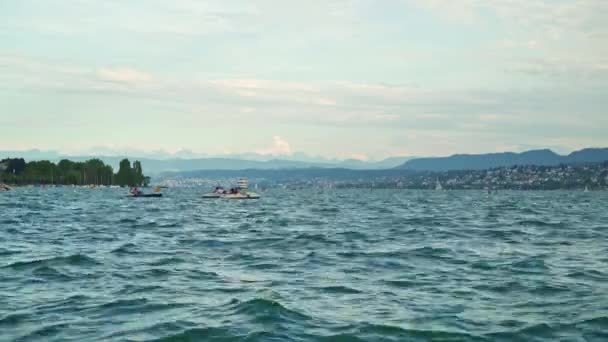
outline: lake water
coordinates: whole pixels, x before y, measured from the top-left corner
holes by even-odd
[[[259,201],[204,200],[199,197],[206,189],[168,189],[162,199],[127,199],[125,189],[21,188],[0,195],[0,341],[464,341],[608,341],[608,192],[503,192],[489,196],[482,192],[367,190],[268,190]]]

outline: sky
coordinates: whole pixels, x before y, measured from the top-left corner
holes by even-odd
[[[71,154],[103,150],[178,152],[182,149],[208,155],[251,153],[285,157],[299,152],[327,158],[379,159],[391,156],[433,156],[549,148],[562,153],[586,147],[608,147],[608,0],[247,0],[0,0],[0,150],[51,149]]]

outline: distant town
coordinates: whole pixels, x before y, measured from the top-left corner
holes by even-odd
[[[335,169],[265,170],[220,171],[204,170],[194,172],[170,173],[161,176],[156,179],[166,186],[211,186],[221,182],[230,182],[241,176],[249,177],[251,183],[262,187],[309,188],[372,188],[405,189],[435,189],[438,184],[445,190],[568,190],[608,190],[608,161],[603,163],[548,166],[515,166],[482,170],[465,170],[437,172],[397,170],[357,170]]]

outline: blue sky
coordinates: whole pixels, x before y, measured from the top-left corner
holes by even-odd
[[[271,155],[287,155],[298,152],[327,157],[377,159],[391,156],[489,152],[549,147],[561,153],[588,146],[608,146],[608,97],[608,22],[608,0],[360,0],[258,1],[138,0],[0,0],[0,149],[53,149],[68,153],[83,153],[99,149],[176,151],[183,149],[209,154],[256,152]]]

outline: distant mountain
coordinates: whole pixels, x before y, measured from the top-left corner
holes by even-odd
[[[608,160],[608,148],[589,148],[573,152],[566,157],[568,163],[589,163],[602,162]]]
[[[288,169],[318,167],[330,167],[332,164],[315,164],[304,162],[281,160],[258,161],[226,158],[208,158],[186,159],[175,158],[173,159],[157,159],[117,156],[108,157],[104,156],[69,156],[64,158],[76,161],[83,161],[92,158],[98,158],[117,169],[120,161],[124,158],[128,158],[132,161],[139,160],[146,174],[157,174],[162,172],[175,171],[206,170],[234,170],[257,169],[263,170],[274,169]]]
[[[27,160],[40,160],[42,159],[51,160],[56,158],[61,155],[56,151],[50,150],[46,151],[35,149],[29,149],[31,150],[13,151],[8,150],[6,151],[0,151],[0,160],[6,158],[23,158]]]
[[[260,180],[264,180],[272,182],[299,182],[320,181],[324,180],[329,181],[354,181],[367,180],[372,181],[378,179],[396,179],[405,175],[411,175],[417,173],[415,172],[393,169],[371,170],[359,170],[340,168],[293,168],[291,169],[255,169],[233,170],[198,170],[175,172],[169,172],[163,173],[154,178],[156,182],[161,182],[166,180],[185,179],[204,179],[216,181],[223,179],[232,179],[240,177],[245,177],[256,182]]]
[[[385,160],[377,162],[368,162],[356,160],[350,160],[335,162],[318,162],[278,159],[273,159],[264,161],[240,159],[228,158],[209,158],[187,159],[175,159],[159,160],[142,158],[140,160],[145,171],[149,173],[158,173],[168,171],[212,170],[242,170],[251,169],[268,170],[291,169],[320,168],[340,168],[358,170],[366,170],[389,169],[399,165],[401,160],[397,159]],[[100,158],[112,165],[117,165],[121,158],[116,158],[110,161],[105,158]]]
[[[410,160],[414,159],[416,157],[390,157],[372,164],[376,166],[376,169],[389,169],[394,168]]]
[[[406,161],[414,158],[412,157],[392,157],[379,161],[364,161],[356,159],[349,159],[345,160],[335,163],[333,167],[350,169],[361,170],[367,170],[390,169],[396,167],[402,164]]]
[[[439,171],[462,170],[479,170],[520,165],[554,166],[561,164],[590,163],[602,162],[608,160],[608,148],[591,148],[573,152],[566,156],[559,155],[549,149],[535,150],[519,153],[514,153],[510,152],[472,155],[460,154],[447,157],[427,158],[420,158],[410,160],[397,167],[399,169],[419,171]]]
[[[277,169],[298,168],[340,168],[362,170],[390,169],[400,165],[412,157],[392,157],[377,161],[365,161],[354,159],[340,160],[308,155],[299,151],[287,156],[276,157],[254,153],[248,153],[214,156],[205,155],[185,149],[180,150],[174,153],[169,153],[161,150],[149,152],[134,150],[122,153],[115,149],[104,147],[95,147],[91,152],[80,155],[67,155],[54,151],[29,150],[15,151],[0,151],[0,160],[4,158],[23,158],[28,161],[37,160],[50,160],[56,162],[64,158],[76,161],[83,161],[94,158],[98,158],[117,169],[120,161],[124,158],[141,161],[145,172],[153,174],[170,171],[211,170]]]
[[[280,169],[321,168],[339,168],[363,170],[390,169],[403,163],[409,157],[393,157],[378,161],[364,161],[353,159],[344,160],[326,159],[319,157],[310,157],[303,153],[296,153],[290,156],[281,157],[281,159],[271,159],[272,157],[255,154],[241,154],[222,157],[195,157],[199,154],[186,150],[181,150],[172,155],[164,154],[158,151],[143,155],[139,154],[103,154],[104,151],[113,152],[107,149],[100,149],[97,153],[72,156],[62,155],[55,151],[28,150],[24,151],[0,151],[0,159],[22,157],[28,161],[37,160],[50,160],[56,162],[62,159],[68,159],[76,161],[85,161],[93,158],[97,158],[117,169],[120,161],[124,158],[141,161],[144,171],[149,174],[155,174],[171,171],[209,170],[234,170],[257,169],[263,170]],[[159,158],[149,156],[158,154]]]

